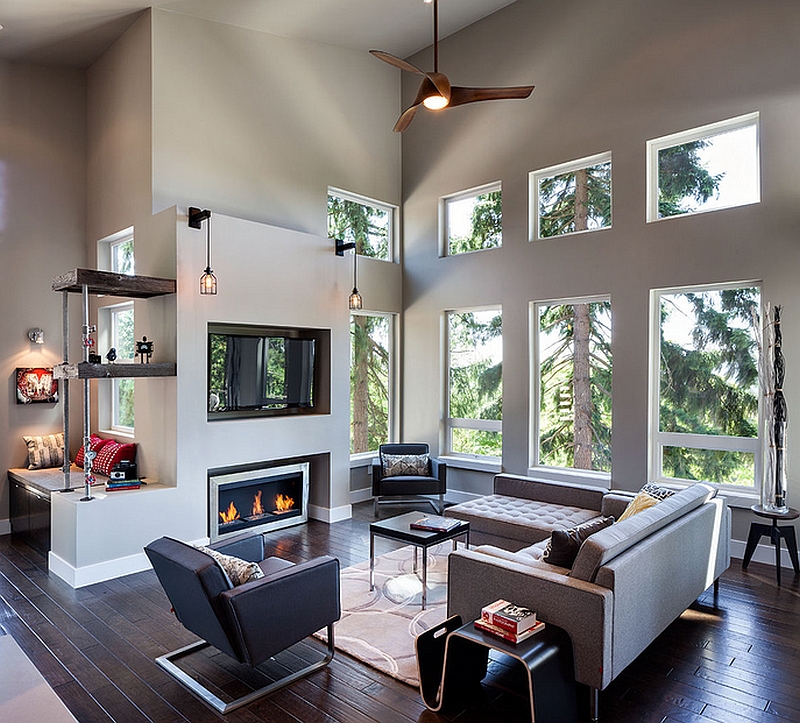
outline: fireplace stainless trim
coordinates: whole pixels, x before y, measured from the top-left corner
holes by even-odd
[[[227,473],[223,471],[208,476],[209,482],[209,503],[208,533],[212,544],[231,535],[240,534],[245,531],[232,532],[220,534],[218,522],[219,518],[219,488],[229,484],[254,480],[269,480],[269,478],[302,472],[302,502],[300,515],[292,515],[286,518],[276,517],[261,524],[248,527],[246,533],[260,533],[279,529],[307,522],[308,518],[308,506],[310,463],[305,462],[258,468],[245,471]]]

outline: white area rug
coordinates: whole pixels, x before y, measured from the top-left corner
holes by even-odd
[[[334,628],[336,648],[385,673],[412,686],[419,686],[414,643],[417,635],[443,621],[446,616],[447,555],[452,550],[452,543],[448,542],[428,550],[427,591],[426,609],[421,611],[421,551],[419,551],[419,576],[413,572],[413,547],[407,546],[377,557],[375,561],[375,591],[369,590],[369,561],[341,570],[341,580],[343,616]]]

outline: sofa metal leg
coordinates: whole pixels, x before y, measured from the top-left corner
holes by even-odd
[[[590,717],[591,721],[599,721],[599,690],[596,688],[589,688],[590,698]]]

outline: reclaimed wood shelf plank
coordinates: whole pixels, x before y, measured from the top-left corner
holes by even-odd
[[[86,362],[75,364],[65,363],[54,366],[54,379],[89,379],[122,378],[169,377],[177,375],[177,363],[129,363],[97,364]]]
[[[176,293],[176,283],[174,279],[137,275],[128,275],[111,272],[80,268],[76,268],[64,274],[54,277],[51,288],[55,291],[66,291],[76,293],[81,293],[85,284],[89,293],[93,294],[139,298],[150,298],[156,296]]]

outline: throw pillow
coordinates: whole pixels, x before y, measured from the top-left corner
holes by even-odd
[[[233,556],[225,554],[207,547],[200,546],[199,549],[214,558],[226,573],[233,586],[237,586],[258,579],[263,578],[264,574],[259,565],[254,562],[249,562]]]
[[[402,476],[427,476],[429,468],[429,454],[411,455],[402,455],[384,454],[380,457],[382,458],[383,477]]]
[[[123,444],[109,439],[107,444],[101,447],[93,463],[93,471],[108,476],[115,465],[121,461],[134,461],[136,453],[136,447],[135,443]]]
[[[40,436],[25,436],[23,437],[28,449],[28,470],[58,467],[62,466],[64,461],[64,442],[63,433]]]
[[[659,502],[675,493],[671,490],[667,489],[650,482],[644,485],[636,496],[628,505],[618,520],[618,523],[644,510],[654,506]]]
[[[112,441],[113,440],[104,439],[92,434],[90,437],[90,449],[98,453],[103,446]],[[75,458],[75,465],[82,468],[84,464],[84,446],[81,446]]]
[[[554,530],[542,554],[541,561],[554,565],[570,568],[574,562],[582,543],[591,535],[611,525],[615,521],[612,516],[590,520],[565,530]]]

